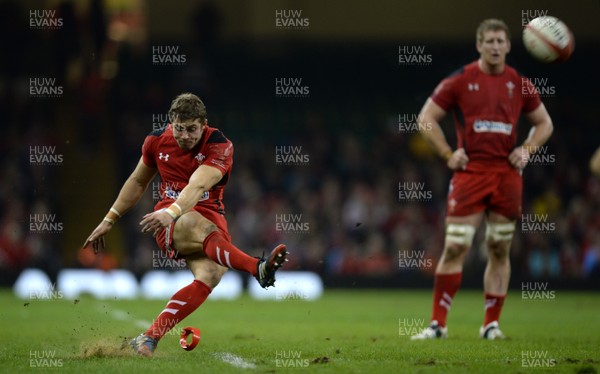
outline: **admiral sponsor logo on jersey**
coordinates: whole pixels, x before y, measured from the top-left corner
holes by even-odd
[[[497,121],[480,120],[476,120],[473,125],[474,132],[480,133],[484,132],[497,133],[509,135],[513,132],[512,131],[513,125]]]
[[[399,57],[398,57],[400,65],[413,65],[417,66],[430,65],[432,64],[432,54],[425,54],[426,45],[399,45],[398,49]]]
[[[275,78],[275,93],[277,97],[291,98],[308,97],[310,92],[310,89],[308,85],[302,85],[302,78]]]
[[[275,10],[275,22],[276,28],[283,29],[304,29],[309,28],[310,24],[309,18],[302,16],[302,10]]]
[[[42,10],[29,10],[29,27],[32,29],[61,29],[64,24],[63,17],[57,17],[57,10],[53,9],[48,10],[44,9]]]
[[[29,78],[29,93],[31,97],[61,97],[63,94],[63,87],[57,84],[57,79],[48,77],[42,77],[38,78]]]

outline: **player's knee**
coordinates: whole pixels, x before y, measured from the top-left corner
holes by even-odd
[[[488,253],[491,259],[497,261],[505,261],[508,259],[510,246],[510,242],[506,241],[488,241],[487,244],[488,249]]]
[[[463,256],[468,251],[472,244],[475,233],[475,227],[468,224],[461,224],[449,223],[446,228],[445,247],[444,258],[446,262],[450,261]]]
[[[458,258],[463,257],[468,250],[469,246],[464,245],[451,242],[447,243],[444,252],[444,262],[451,262],[457,259]]]
[[[225,273],[228,269],[217,264],[213,262],[209,262],[204,265],[203,270],[200,274],[195,275],[195,278],[203,282],[212,288],[216,287]]]
[[[489,223],[487,224],[485,237],[488,249],[488,252],[491,260],[502,261],[507,261],[512,240],[514,234],[515,226],[515,222],[510,222],[508,223]]]

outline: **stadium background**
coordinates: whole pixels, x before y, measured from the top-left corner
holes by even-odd
[[[234,244],[257,256],[277,242],[286,242],[293,254],[288,269],[309,269],[322,275],[327,286],[430,287],[433,270],[442,248],[444,203],[450,174],[417,134],[399,129],[399,116],[416,115],[439,80],[460,66],[477,58],[473,33],[479,21],[492,16],[506,20],[513,34],[509,62],[527,76],[545,79],[554,93],[543,99],[556,125],[546,153],[554,160],[550,165],[531,165],[525,170],[523,213],[543,215],[545,222],[554,224],[551,232],[517,232],[512,251],[513,288],[523,281],[550,280],[551,287],[598,288],[600,269],[600,180],[589,175],[588,160],[599,143],[597,94],[598,28],[599,2],[581,0],[576,7],[561,1],[518,2],[458,1],[381,1],[371,4],[361,1],[106,1],[4,1],[0,3],[0,41],[5,55],[0,60],[0,111],[2,115],[0,212],[0,278],[2,286],[10,286],[24,267],[41,268],[53,279],[61,268],[127,268],[139,276],[153,268],[152,255],[157,251],[152,237],[140,235],[137,223],[153,207],[153,191],[115,227],[108,238],[108,250],[98,257],[78,249],[106,212],[139,157],[144,136],[161,123],[174,96],[187,90],[198,94],[207,105],[210,125],[220,128],[235,144],[234,172],[224,199]],[[529,58],[519,40],[525,11],[545,11],[564,20],[576,36],[575,54],[565,65],[543,65]],[[480,287],[484,261],[481,250],[474,247],[465,270],[465,287]],[[64,25],[59,28],[30,28],[31,10],[56,10]],[[276,94],[276,78],[300,79],[309,92],[305,97],[281,97]],[[417,202],[398,201],[398,185],[404,183],[423,183],[431,198]],[[63,88],[57,97],[32,97],[30,80],[41,77],[55,79],[54,87]],[[431,60],[427,65],[399,64],[399,47],[420,47]],[[277,10],[300,11],[309,26],[290,29],[277,27]],[[295,165],[280,165],[275,155],[280,147],[295,147],[308,161]],[[432,265],[409,269],[399,268],[399,253],[424,253]],[[276,219],[300,214],[307,230],[295,233],[277,230]],[[31,220],[45,213],[62,225],[58,233],[31,230]],[[181,63],[158,65],[153,63],[162,46],[176,48]],[[44,147],[61,162],[37,165],[31,162],[32,147]],[[445,133],[452,139],[452,122],[445,121]],[[521,126],[521,140],[527,127]]]

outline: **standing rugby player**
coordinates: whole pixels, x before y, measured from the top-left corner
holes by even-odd
[[[509,29],[503,21],[488,18],[480,24],[476,32],[476,48],[480,55],[479,59],[465,66],[442,81],[424,105],[419,116],[421,133],[453,172],[447,199],[445,245],[435,272],[432,315],[430,325],[417,335],[412,336],[412,340],[447,338],[446,318],[454,297],[460,286],[464,260],[471,247],[475,233],[482,222],[486,221],[485,241],[487,246],[488,260],[483,279],[485,314],[479,336],[490,340],[504,337],[499,327],[499,320],[509,284],[510,272],[509,252],[516,222],[521,213],[522,173],[530,155],[546,142],[553,130],[552,121],[534,86],[504,61],[511,48]],[[448,144],[439,124],[449,111],[454,116],[458,145],[455,150]],[[532,127],[526,140],[521,144],[517,144],[517,124],[522,113]]]

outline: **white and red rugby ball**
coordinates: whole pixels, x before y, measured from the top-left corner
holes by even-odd
[[[542,16],[531,20],[526,26],[523,31],[523,41],[526,49],[533,57],[540,61],[545,63],[558,62],[564,62],[570,57],[574,49],[574,37],[572,33],[565,23],[555,17],[549,16]]]

